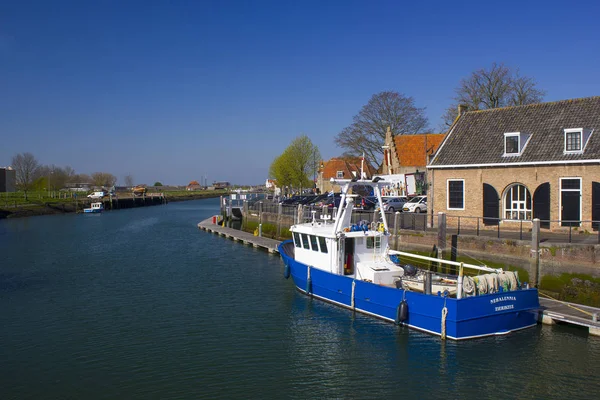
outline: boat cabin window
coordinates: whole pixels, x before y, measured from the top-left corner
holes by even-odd
[[[381,237],[379,236],[375,237],[372,236],[368,237],[367,236],[366,247],[369,249],[375,248],[373,247],[380,248],[381,246]]]
[[[325,239],[324,237],[318,237],[319,242],[320,246],[320,250],[322,253],[326,253],[328,252]]]
[[[306,249],[310,249],[309,239],[307,234],[302,234],[302,239],[303,247]]]
[[[300,236],[298,233],[294,232],[293,235],[294,239],[295,247],[301,247],[301,243]]]
[[[317,240],[317,237],[313,235],[310,235],[311,247],[313,251],[319,251]]]

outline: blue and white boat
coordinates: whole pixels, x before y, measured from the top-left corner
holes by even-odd
[[[446,338],[458,340],[505,334],[536,325],[539,307],[538,290],[520,284],[517,273],[487,267],[448,261],[391,250],[389,246],[390,234],[384,212],[379,212],[377,223],[363,221],[354,225],[351,221],[354,197],[350,192],[353,185],[371,185],[382,210],[381,186],[384,182],[336,180],[342,189],[341,206],[333,218],[323,214],[319,219],[313,211],[311,221],[298,223],[290,228],[294,238],[279,244],[279,251],[285,264],[285,276],[292,278],[297,289],[307,295],[359,312]],[[405,264],[409,259],[450,264],[458,269],[458,276],[442,276]]]
[[[104,211],[104,207],[102,202],[94,202],[93,204],[92,202],[90,208],[84,208],[83,211],[85,213],[100,213]]]

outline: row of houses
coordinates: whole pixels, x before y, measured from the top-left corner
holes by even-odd
[[[359,157],[342,157],[320,162],[316,186],[321,193],[339,189],[331,185],[330,178],[366,178],[384,174],[391,183],[391,195],[428,194],[428,214],[434,215],[441,211],[451,216],[464,217],[462,224],[521,225],[539,217],[544,228],[559,229],[565,226],[576,226],[586,230],[598,229],[600,218],[600,114],[600,96],[530,105],[473,111],[459,106],[459,115],[446,134],[395,135],[388,129],[383,148],[384,154],[382,165],[377,169]],[[410,178],[423,184],[410,187]]]

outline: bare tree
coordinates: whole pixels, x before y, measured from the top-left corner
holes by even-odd
[[[94,172],[91,176],[94,186],[110,187],[114,186],[115,183],[117,179],[115,176],[109,173],[101,172]]]
[[[428,120],[425,114],[425,108],[419,108],[415,106],[414,99],[397,92],[385,91],[372,96],[368,103],[353,118],[353,123],[341,131],[335,138],[335,143],[352,155],[360,155],[364,152],[366,158],[374,164],[378,164],[383,156],[383,149],[387,128],[390,127],[392,132],[397,135],[422,133],[427,129]]]
[[[127,187],[133,187],[134,185],[134,179],[132,175],[131,174],[127,174],[124,179],[125,185]]]
[[[12,167],[14,168],[16,175],[16,185],[18,189],[24,191],[26,201],[28,197],[27,194],[31,189],[39,168],[39,164],[35,157],[31,153],[25,152],[27,153],[18,154],[12,158]]]
[[[447,128],[452,125],[458,115],[458,104],[466,105],[469,110],[478,110],[520,105],[534,104],[542,101],[544,96],[545,92],[537,88],[537,83],[533,78],[521,76],[519,70],[514,71],[502,64],[493,63],[490,69],[482,69],[472,72],[470,76],[461,80],[455,91],[454,103],[448,108],[443,116],[443,128]]]
[[[512,90],[510,96],[509,104],[514,106],[532,104],[541,102],[545,95],[545,91],[538,89],[536,80],[529,77],[521,76],[518,69],[511,81],[512,83]]]

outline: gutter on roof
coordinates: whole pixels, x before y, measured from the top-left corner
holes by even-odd
[[[591,160],[572,160],[550,161],[521,162],[519,163],[498,163],[476,164],[468,164],[446,165],[429,165],[425,168],[430,169],[440,169],[463,168],[469,168],[492,167],[507,167],[522,166],[545,165],[575,164],[591,164],[595,163],[600,164],[600,159],[595,159]]]

